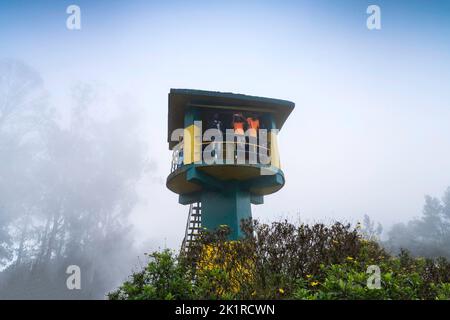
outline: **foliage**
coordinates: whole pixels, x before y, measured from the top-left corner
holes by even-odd
[[[193,245],[188,252],[177,255],[169,251],[152,254],[148,267],[132,276],[130,280],[108,296],[112,299],[278,299],[450,299],[450,263],[443,259],[434,259],[414,258],[404,250],[397,256],[390,255],[375,241],[364,238],[358,226],[354,228],[338,223],[328,226],[322,224],[308,225],[303,224],[295,225],[286,221],[268,224],[261,224],[257,221],[244,221],[242,227],[247,236],[241,241],[227,241],[228,227],[222,227],[214,232],[203,232],[200,240]],[[381,280],[379,289],[368,287],[368,281],[372,273],[367,271],[369,266],[379,266]]]
[[[166,250],[160,252],[155,252],[150,255],[151,260],[144,270],[140,272],[133,273],[130,280],[125,282],[119,290],[109,295],[110,299],[124,299],[124,298],[136,300],[151,299],[163,299],[167,300],[178,299],[186,299],[192,296],[192,289],[191,282],[189,278],[184,264],[178,262],[172,251]]]
[[[430,257],[436,257],[443,256],[450,260],[450,186],[444,193],[441,199],[434,197],[426,196],[422,216],[407,223],[400,223],[393,226],[388,234],[388,240],[383,244],[390,249],[397,252],[402,248],[406,248],[415,255]]]

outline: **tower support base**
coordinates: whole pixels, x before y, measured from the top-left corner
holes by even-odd
[[[201,194],[202,212],[202,226],[210,230],[214,230],[218,226],[223,225],[227,225],[231,230],[229,237],[232,240],[242,239],[245,235],[241,229],[241,219],[251,219],[251,196],[249,191],[243,190],[240,189],[238,183],[232,183],[224,190],[220,191],[206,191]]]

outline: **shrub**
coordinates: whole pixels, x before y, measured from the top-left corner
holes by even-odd
[[[172,252],[168,250],[160,252],[155,252],[150,255],[150,261],[145,269],[139,272],[133,273],[130,280],[125,282],[117,291],[108,294],[109,299],[116,300],[122,300],[127,299],[134,300],[163,299],[167,300],[178,299],[188,299],[192,297],[192,285],[188,274],[184,264],[178,262],[177,256]]]
[[[187,253],[175,254],[167,250],[160,253],[156,252],[151,255],[149,265],[140,272],[136,273],[116,291],[109,294],[109,299],[450,299],[450,264],[444,259],[433,260],[413,257],[404,250],[396,257],[389,255],[376,241],[365,239],[361,234],[358,227],[336,223],[330,226],[322,224],[308,225],[303,224],[295,225],[287,221],[277,222],[267,225],[254,221],[243,221],[242,228],[246,235],[242,241],[228,241],[229,228],[222,227],[213,232],[202,232],[200,237]],[[367,284],[368,276],[367,269],[371,264],[380,267],[381,289],[370,289]]]

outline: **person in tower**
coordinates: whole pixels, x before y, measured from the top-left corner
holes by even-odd
[[[257,147],[258,143],[257,139],[258,131],[260,127],[260,123],[258,118],[253,114],[251,114],[246,118],[247,122],[249,138],[248,149],[249,155],[249,159],[251,159],[256,163]]]
[[[219,131],[222,136],[223,136],[223,126],[222,122],[218,113],[215,113],[212,118],[208,126],[208,129],[214,129]],[[217,161],[218,157],[222,158],[222,141],[216,141],[215,137],[212,137],[212,140],[214,157]]]
[[[242,114],[243,113],[235,113],[233,116],[232,126],[237,140],[237,152],[234,159],[238,159],[242,161],[242,159],[243,159],[245,163],[245,130],[246,120]]]

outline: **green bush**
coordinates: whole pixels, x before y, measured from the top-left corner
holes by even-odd
[[[328,226],[322,224],[308,225],[303,224],[295,225],[286,221],[268,224],[261,224],[257,221],[245,221],[242,226],[247,238],[240,241],[227,241],[229,231],[227,227],[222,227],[214,232],[203,232],[199,240],[185,253],[176,254],[168,250],[151,254],[148,266],[141,271],[133,274],[130,279],[114,292],[107,296],[112,299],[311,299],[450,299],[450,263],[442,258],[433,260],[413,257],[404,250],[397,256],[389,255],[375,240],[367,240],[362,236],[358,226],[354,227],[338,223]],[[380,289],[370,288],[367,283],[372,272],[368,272],[368,266],[377,266],[380,271]]]
[[[145,269],[139,272],[133,273],[130,280],[125,282],[118,290],[109,294],[109,298],[113,300],[150,300],[157,299],[161,300],[184,299],[188,299],[193,297],[192,291],[193,287],[184,264],[178,262],[178,258],[170,250],[165,250],[161,252],[155,252],[150,255],[151,260]]]
[[[317,285],[313,287],[307,285],[302,281],[293,296],[298,299],[393,299],[398,300],[421,299],[450,299],[450,284],[449,263],[443,260],[437,261],[412,258],[407,252],[403,251],[398,257],[387,256],[378,265],[381,272],[381,285],[379,289],[370,289],[367,285],[368,276],[366,272],[366,265],[356,258],[343,264],[323,266],[322,271],[315,281]]]

